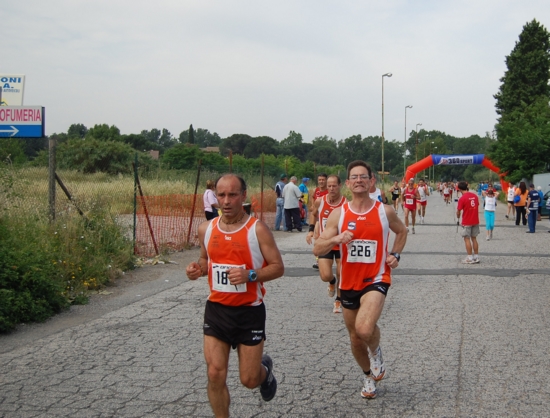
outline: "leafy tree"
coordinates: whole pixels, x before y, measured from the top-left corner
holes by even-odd
[[[540,97],[538,101],[521,109],[514,110],[511,114],[497,125],[498,142],[494,144],[490,157],[495,164],[500,167],[503,172],[508,172],[507,177],[513,182],[519,181],[523,178],[530,178],[535,174],[547,171],[547,167],[550,162],[550,109],[547,98]]]
[[[127,173],[132,173],[132,163],[136,152],[130,145],[117,141],[110,141],[100,140],[92,137],[88,137],[84,140],[78,139],[71,139],[66,142],[59,145],[57,149],[57,159],[58,167],[62,169],[72,169],[86,173],[105,172],[110,174]],[[140,162],[140,166],[146,168],[152,164],[152,159],[148,154],[138,153]]]
[[[2,138],[0,142],[0,163],[9,163],[13,164],[18,165],[22,164],[28,160],[25,154],[25,147],[23,142],[18,138]]]
[[[248,144],[252,139],[252,137],[246,134],[234,134],[229,137],[223,139],[220,147],[221,155],[228,156],[231,150],[233,154],[238,154],[243,155],[245,149]]]
[[[113,125],[110,127],[106,124],[97,125],[97,123],[94,127],[89,129],[86,135],[86,139],[95,139],[101,141],[120,141],[121,139],[120,131],[117,127]]]
[[[164,151],[173,146],[176,142],[169,131],[163,127],[162,131],[155,129],[150,130],[152,131],[142,130],[141,134],[147,141],[153,144],[152,148],[158,150],[161,154],[165,152]]]
[[[322,145],[320,146],[316,146],[311,150],[310,150],[306,156],[307,161],[312,161],[318,164],[331,165],[338,161],[337,148],[327,145]]]
[[[168,164],[169,167],[173,169],[191,169],[197,167],[197,162],[203,155],[197,146],[186,144],[176,144],[164,153],[162,159],[163,163]]]
[[[130,134],[128,135],[122,135],[122,141],[130,145],[135,149],[141,151],[146,151],[151,150],[155,148],[155,144],[149,141],[144,135],[140,134]]]
[[[278,141],[268,136],[259,136],[251,139],[248,143],[243,151],[243,155],[247,158],[256,158],[263,154],[271,154],[275,155],[278,151],[279,145]]]
[[[69,139],[77,138],[81,139],[85,138],[88,132],[88,130],[86,126],[82,124],[72,124],[69,128],[67,132],[67,135]]]
[[[290,131],[288,136],[284,139],[281,141],[280,145],[283,147],[288,147],[295,146],[299,145],[303,143],[303,139],[301,134],[294,131]]]
[[[193,140],[195,145],[199,146],[199,148],[212,147],[218,146],[221,144],[222,140],[217,133],[212,133],[207,129],[198,128],[193,134],[194,138]],[[181,143],[190,143],[190,130],[185,130],[180,133],[178,140]]]
[[[534,103],[540,97],[550,97],[550,86],[548,82],[550,71],[550,35],[546,28],[534,20],[525,25],[519,39],[510,55],[506,57],[506,64],[508,69],[500,80],[502,84],[498,93],[494,96],[497,101],[495,106],[498,114],[504,117],[514,111]]]
[[[525,25],[519,39],[511,53],[506,59],[507,68],[499,92],[494,96],[497,101],[495,106],[500,118],[496,126],[497,141],[492,148],[489,156],[503,172],[507,172],[510,180],[515,181],[525,177],[529,178],[534,174],[545,170],[548,162],[550,114],[549,110],[550,90],[549,80],[550,76],[550,33],[535,20]]]

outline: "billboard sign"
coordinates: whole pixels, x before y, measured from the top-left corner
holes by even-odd
[[[23,100],[25,79],[25,75],[4,74],[0,74],[0,86],[2,89],[0,106],[23,106]]]
[[[40,106],[31,106],[27,107],[21,106],[0,106],[0,137],[22,137],[27,138],[40,137],[44,137],[45,129],[44,118],[45,114],[44,107]]]

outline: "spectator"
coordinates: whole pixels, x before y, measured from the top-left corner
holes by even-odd
[[[493,189],[492,185],[489,185],[487,192],[483,192],[484,201],[484,205],[486,225],[486,240],[488,241],[493,238],[493,233],[495,222],[495,215],[497,203],[497,198],[499,193]]]
[[[203,200],[205,215],[207,220],[210,220],[218,216],[218,212],[219,204],[214,192],[215,182],[212,180],[207,180],[206,185],[206,190],[203,196]]]
[[[287,232],[292,232],[293,228],[302,233],[302,226],[300,216],[299,200],[302,195],[300,189],[296,186],[297,180],[296,176],[292,176],[289,183],[284,187],[283,192],[285,219],[287,230]]]
[[[462,195],[458,201],[456,214],[458,223],[462,212],[463,213],[462,222],[463,229],[462,233],[468,257],[462,263],[470,264],[479,263],[477,235],[479,234],[479,217],[478,212],[479,200],[475,193],[468,192],[468,185],[464,180],[458,183],[458,188],[462,191]]]
[[[516,220],[515,224],[517,227],[520,223],[520,219],[524,227],[527,223],[526,214],[526,204],[528,193],[527,188],[525,182],[522,181],[517,189],[516,188],[514,199],[514,204],[516,212]]]
[[[535,233],[535,229],[536,223],[538,216],[538,211],[540,204],[540,196],[538,192],[535,188],[534,184],[530,184],[527,198],[526,202],[526,206],[528,209],[528,221],[529,229],[526,233]]]
[[[277,183],[275,187],[276,197],[277,195],[276,204],[276,215],[274,228],[276,232],[280,230],[281,222],[283,225],[283,230],[285,231],[287,230],[286,223],[284,220],[284,207],[283,190],[287,182],[287,174],[281,174],[280,179]]]
[[[542,191],[542,190],[541,186],[537,186],[537,190],[540,198],[539,203],[538,210],[538,214],[537,221],[541,221],[542,210],[542,206],[544,195],[544,194]]]

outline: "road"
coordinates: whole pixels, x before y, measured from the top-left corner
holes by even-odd
[[[233,417],[486,417],[493,416],[537,417],[550,416],[550,358],[547,351],[550,340],[550,275],[548,218],[539,223],[536,234],[525,234],[526,228],[504,218],[505,205],[498,205],[494,240],[484,241],[484,227],[479,238],[481,264],[465,265],[465,247],[455,225],[454,205],[445,205],[439,196],[430,196],[425,225],[417,225],[415,235],[410,234],[399,266],[395,272],[380,323],[384,355],[390,376],[379,384],[379,397],[368,401],[361,398],[362,373],[351,355],[348,337],[340,314],[332,314],[332,302],[312,265],[314,260],[303,233],[274,233],[285,263],[285,276],[267,284],[266,304],[268,315],[265,351],[272,356],[279,385],[276,397],[269,404],[262,401],[258,390],[247,390],[239,384],[236,351],[231,354],[228,384],[232,398],[231,411]],[[186,263],[197,256],[197,249],[178,256],[179,265],[149,267],[132,274],[155,276],[104,299],[93,299],[89,307],[76,307],[45,324],[21,327],[17,332],[0,337],[0,417],[212,417],[206,394],[206,376],[202,348],[202,315],[208,291],[206,280],[188,282],[183,271]]]

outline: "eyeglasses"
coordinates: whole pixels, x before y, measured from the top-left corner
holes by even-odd
[[[358,180],[356,179],[366,180],[370,178],[370,177],[371,176],[363,174],[365,175],[350,175],[350,180]]]

